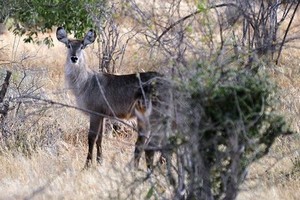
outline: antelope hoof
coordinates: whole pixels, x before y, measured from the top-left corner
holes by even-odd
[[[87,170],[87,169],[91,168],[92,164],[91,160],[87,160],[84,166],[83,170]]]
[[[99,165],[102,165],[103,164],[103,160],[102,157],[97,157],[97,159],[96,160]]]

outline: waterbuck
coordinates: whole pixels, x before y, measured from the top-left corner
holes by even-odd
[[[112,117],[122,119],[128,119],[136,117],[138,126],[138,137],[135,148],[134,157],[134,164],[137,168],[142,151],[145,151],[146,163],[148,168],[151,168],[153,163],[154,148],[146,148],[150,143],[153,147],[162,137],[154,134],[150,136],[150,127],[154,126],[154,122],[159,122],[161,114],[160,108],[168,104],[163,104],[165,96],[161,95],[165,91],[162,75],[156,72],[149,72],[125,75],[115,75],[92,71],[86,63],[83,49],[94,42],[96,38],[96,34],[94,30],[89,30],[83,39],[68,39],[66,30],[62,27],[59,27],[56,32],[56,36],[59,41],[65,44],[68,49],[65,67],[65,78],[68,85],[76,98],[77,106],[87,114],[89,115],[90,121],[90,125],[88,135],[88,152],[85,167],[89,167],[92,162],[93,149],[95,142],[97,149],[97,155],[96,159],[98,163],[102,163],[102,153],[101,146],[104,122],[104,117]]]

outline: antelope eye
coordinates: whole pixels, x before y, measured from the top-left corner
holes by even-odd
[[[68,46],[66,47],[70,49],[71,47],[71,45],[70,44],[65,45]]]

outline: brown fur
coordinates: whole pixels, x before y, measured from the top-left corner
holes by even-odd
[[[125,75],[116,75],[94,72],[88,68],[85,59],[83,49],[88,45],[94,42],[97,34],[92,30],[88,32],[83,40],[68,40],[66,31],[61,26],[56,31],[57,39],[65,44],[68,49],[67,58],[65,68],[65,78],[68,84],[69,88],[75,95],[78,107],[92,112],[86,112],[90,118],[90,127],[88,135],[88,152],[85,167],[91,165],[94,143],[96,143],[97,151],[97,160],[100,164],[102,160],[102,151],[101,147],[103,131],[103,115],[125,119],[137,117],[138,125],[138,137],[135,150],[135,165],[137,168],[142,151],[145,150],[146,159],[148,168],[152,167],[153,159],[153,151],[148,151],[144,149],[150,134],[150,123],[149,118],[152,111],[152,100],[150,98],[153,88],[161,78],[160,74],[156,72],[150,72]],[[153,104],[158,105],[155,101]],[[147,107],[151,104],[151,108]],[[98,113],[102,115],[94,114]]]

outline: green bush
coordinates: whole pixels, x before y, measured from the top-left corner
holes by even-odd
[[[11,28],[16,35],[26,35],[25,42],[41,42],[38,39],[38,34],[45,33],[52,30],[53,27],[64,26],[67,31],[73,32],[75,37],[78,38],[83,37],[88,28],[94,27],[94,25],[90,11],[94,6],[101,4],[104,8],[106,5],[106,1],[100,0],[90,0],[86,1],[80,0],[60,0],[42,1],[38,0],[20,1],[7,0],[0,3],[3,11],[0,16],[0,21],[4,22],[11,18]],[[42,42],[43,42],[49,46],[53,45],[51,36],[47,36]],[[92,10],[95,12],[102,12],[98,10]]]
[[[283,117],[276,113],[275,109],[276,105],[276,88],[266,76],[256,74],[252,74],[246,71],[241,71],[230,70],[225,73],[220,70],[208,70],[198,66],[197,71],[187,83],[184,83],[184,91],[187,97],[188,106],[185,109],[187,114],[188,126],[182,131],[187,138],[187,142],[183,147],[186,157],[191,161],[186,163],[185,169],[188,176],[188,197],[194,199],[234,199],[237,194],[239,185],[243,182],[249,165],[266,154],[276,138],[278,136],[290,133]]]

